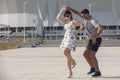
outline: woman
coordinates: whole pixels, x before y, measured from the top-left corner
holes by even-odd
[[[57,16],[57,20],[61,23],[64,24],[64,28],[66,31],[62,42],[60,47],[64,49],[64,55],[66,56],[67,60],[67,65],[69,70],[69,74],[68,78],[72,78],[73,74],[72,73],[72,68],[75,67],[76,63],[72,57],[71,55],[71,51],[75,51],[76,45],[76,39],[77,35],[80,31],[81,30],[83,29],[83,24],[82,24],[78,21],[77,20],[73,20],[72,15],[72,14],[68,9],[67,11],[64,7],[62,8],[61,9]],[[76,31],[76,26],[79,26],[80,27],[79,30]],[[64,18],[62,18],[62,13],[64,16]],[[64,15],[63,13],[64,11]]]

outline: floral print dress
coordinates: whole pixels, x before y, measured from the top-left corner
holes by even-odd
[[[75,51],[76,47],[76,28],[72,21],[64,25],[64,29],[66,30],[64,37],[60,46],[60,48],[67,48],[71,50],[71,51]]]

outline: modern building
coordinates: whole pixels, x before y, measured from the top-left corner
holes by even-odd
[[[54,40],[58,39],[57,40],[62,38],[64,34],[63,25],[60,24],[56,19],[56,17],[62,5],[68,5],[77,10],[80,11],[85,8],[89,9],[91,13],[102,25],[104,29],[103,33],[102,34],[105,39],[110,39],[108,38],[116,39],[120,37],[120,10],[119,6],[120,0],[0,0],[0,28],[1,32],[0,34],[2,35],[5,33],[9,34],[7,35],[14,33],[21,33],[18,35],[25,36],[30,36],[36,34],[40,35],[44,37],[44,39],[50,40],[50,39]],[[82,31],[80,34],[79,38],[82,39],[85,37],[85,31]],[[81,20],[79,21],[83,22],[83,20],[77,16],[73,14],[74,19]],[[4,28],[7,27],[8,29]]]

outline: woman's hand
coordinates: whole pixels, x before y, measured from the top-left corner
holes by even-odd
[[[64,7],[66,6],[62,6],[61,10],[63,11],[68,10]]]
[[[76,35],[75,35],[77,39],[79,33],[80,33],[79,29],[77,32],[76,30]]]
[[[56,18],[61,24],[65,24],[66,23],[65,19],[64,19],[61,17],[64,11],[66,10],[65,7],[62,7],[58,14]]]
[[[95,44],[96,44],[96,37],[93,37],[92,39],[92,43]]]

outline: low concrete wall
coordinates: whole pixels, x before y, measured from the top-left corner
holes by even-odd
[[[101,46],[104,47],[119,47],[120,45],[120,40],[103,40]],[[60,45],[62,41],[60,40],[45,40],[47,41],[43,41],[43,44],[39,46],[51,46],[49,47],[56,46],[60,46]],[[87,40],[77,40],[77,47],[82,47],[86,46],[87,42]]]

